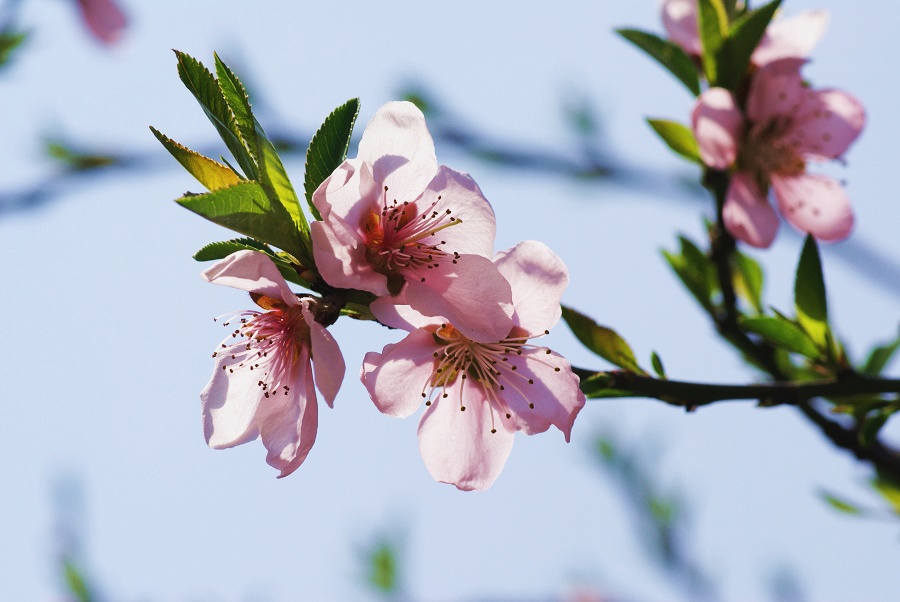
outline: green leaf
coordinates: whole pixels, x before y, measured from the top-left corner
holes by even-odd
[[[305,195],[312,214],[316,219],[320,220],[321,216],[312,201],[313,194],[322,182],[329,177],[346,158],[349,147],[354,124],[359,112],[359,99],[353,98],[335,109],[325,120],[312,139],[307,151],[304,185]]]
[[[385,541],[377,544],[369,553],[369,568],[367,578],[370,585],[379,592],[389,594],[397,592],[399,584],[399,564],[397,551],[391,543]]]
[[[862,510],[857,506],[851,503],[825,491],[820,491],[819,494],[821,498],[833,508],[839,511],[847,514],[856,515],[862,514]]]
[[[231,111],[241,139],[246,146],[252,159],[258,158],[254,120],[248,96],[243,85],[237,77],[220,58],[215,52],[214,57],[219,87],[226,102]]]
[[[665,379],[667,378],[664,367],[662,361],[660,357],[656,351],[652,351],[651,356],[651,364],[654,371],[660,378]]]
[[[71,560],[65,559],[63,563],[64,579],[69,593],[73,595],[78,602],[91,602],[93,598],[86,580],[80,570],[74,564]]]
[[[720,67],[717,63],[717,57],[721,46],[728,34],[728,23],[727,12],[721,0],[697,0],[698,12],[698,30],[703,49],[702,60],[704,70],[707,79],[712,86],[718,85]]]
[[[213,75],[199,61],[179,51],[175,51],[178,61],[178,72],[181,80],[198,101],[206,114],[215,127],[226,146],[234,157],[248,179],[256,181],[259,177],[256,166],[242,138],[241,131],[218,83]]]
[[[648,117],[647,122],[667,145],[678,154],[690,161],[700,164],[703,164],[699,154],[699,148],[692,130],[688,127],[684,125],[673,121],[658,119],[649,119]]]
[[[879,476],[872,480],[872,485],[876,490],[890,505],[894,513],[900,515],[900,486],[889,478],[883,476]]]
[[[808,235],[802,251],[796,274],[795,287],[795,303],[798,321],[800,325],[821,348],[826,349],[829,341],[826,296],[826,292],[819,253],[816,242],[812,235]]]
[[[866,416],[863,420],[859,430],[858,437],[860,444],[864,447],[868,447],[877,440],[878,435],[881,429],[894,412],[892,408],[888,407]]]
[[[718,72],[717,85],[735,92],[749,69],[752,54],[764,35],[766,29],[781,4],[781,0],[775,0],[767,4],[744,14],[733,23],[727,38],[723,40],[717,56]]]
[[[10,59],[13,54],[23,43],[27,38],[29,34],[22,32],[7,30],[0,33],[0,66],[4,66]]]
[[[735,269],[734,274],[735,286],[736,292],[746,299],[753,307],[757,313],[763,313],[764,310],[762,302],[763,274],[761,266],[752,258],[736,250],[732,257]]]
[[[312,260],[312,247],[309,235],[309,226],[289,177],[274,146],[266,135],[258,121],[254,120],[259,155],[258,159],[259,163],[260,181],[270,198],[275,202],[279,202],[287,212],[300,235],[300,239],[304,249],[304,254],[298,257]]]
[[[213,191],[228,187],[240,182],[242,178],[230,168],[183,146],[167,137],[151,126],[151,131],[176,160],[208,190]]]
[[[866,362],[862,368],[862,372],[867,375],[876,376],[880,375],[900,347],[900,335],[896,339],[889,343],[873,348],[868,357]]]
[[[613,330],[599,325],[592,319],[570,308],[563,306],[561,315],[580,342],[593,352],[613,364],[627,370],[642,374],[647,374],[637,363],[633,351],[625,340]]]
[[[609,387],[613,381],[608,373],[599,372],[587,377],[581,379],[579,386],[586,397],[594,399],[603,398],[632,397],[634,394],[630,392]]]
[[[284,207],[271,201],[262,186],[258,182],[244,181],[231,187],[200,195],[188,195],[176,200],[182,206],[213,222],[262,242],[274,245],[296,257],[303,257],[304,250],[297,233]]]
[[[651,33],[633,29],[617,29],[617,33],[642,50],[657,61],[678,79],[696,96],[700,94],[700,85],[696,66],[689,56],[676,44]]]
[[[739,323],[744,330],[758,334],[775,347],[813,359],[819,358],[822,352],[804,330],[792,322],[785,319],[774,317],[761,316],[750,318],[740,318]]]
[[[688,290],[704,308],[709,313],[714,313],[715,309],[712,296],[718,291],[715,268],[709,258],[691,241],[683,236],[679,236],[681,251],[679,255],[663,250],[663,255],[676,274]]]
[[[271,256],[275,255],[273,250],[267,245],[251,238],[239,238],[226,241],[216,242],[210,243],[199,250],[194,254],[193,259],[200,262],[222,259],[233,253],[243,250],[251,250],[263,252]]]

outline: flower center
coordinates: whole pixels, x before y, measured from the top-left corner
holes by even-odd
[[[431,334],[439,347],[433,354],[436,363],[431,378],[425,384],[421,393],[429,407],[435,399],[449,397],[446,389],[458,379],[472,382],[483,390],[491,407],[492,421],[492,433],[497,431],[493,425],[495,412],[504,414],[507,419],[511,418],[508,408],[501,400],[504,391],[510,388],[524,398],[529,398],[524,389],[535,383],[534,379],[519,371],[519,363],[513,360],[527,349],[539,349],[550,355],[550,349],[529,344],[527,340],[549,334],[548,330],[533,336],[515,327],[508,337],[496,343],[481,343],[470,340],[451,325],[443,324]],[[461,412],[466,409],[461,386],[459,404]],[[533,401],[529,406],[534,409]]]
[[[452,209],[434,210],[443,197],[438,196],[436,201],[432,202],[426,210],[420,213],[416,203],[392,201],[388,203],[388,187],[384,187],[381,211],[372,211],[363,226],[368,259],[378,272],[390,276],[408,268],[426,267],[432,269],[440,266],[440,260],[450,256],[455,264],[460,254],[445,249],[446,241],[436,236],[438,232],[463,222],[452,214]]]
[[[232,332],[212,355],[216,357],[221,355],[230,356],[232,363],[223,362],[222,368],[230,376],[244,370],[254,371],[259,374],[257,383],[267,398],[281,391],[287,396],[290,390],[288,383],[295,379],[296,366],[310,353],[310,332],[299,306],[288,306],[283,303],[265,313],[253,310],[240,311],[222,325],[228,327],[233,319],[238,318],[241,325]]]
[[[739,166],[751,173],[762,191],[767,190],[770,173],[788,176],[800,174],[805,170],[805,162],[793,144],[791,144],[786,135],[791,127],[791,118],[781,117],[755,124],[751,127],[741,148],[738,160]]]

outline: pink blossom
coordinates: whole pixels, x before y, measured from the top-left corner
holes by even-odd
[[[448,317],[468,337],[477,340],[496,340],[508,333],[512,324],[509,285],[489,259],[493,252],[495,217],[490,205],[470,176],[438,165],[423,114],[410,102],[394,102],[384,105],[368,124],[359,144],[358,157],[344,162],[314,193],[313,200],[323,219],[310,225],[316,266],[323,279],[333,287],[364,290],[379,296],[392,296],[395,303],[408,304],[425,315]]]
[[[702,159],[706,165],[719,170],[733,168],[734,172],[723,209],[724,225],[735,238],[757,247],[768,247],[774,239],[779,222],[766,196],[771,185],[780,211],[786,220],[800,231],[810,233],[819,240],[832,241],[845,239],[852,229],[853,216],[848,197],[840,184],[831,178],[806,172],[807,162],[840,158],[862,130],[865,120],[865,110],[856,98],[842,91],[831,89],[814,90],[804,85],[800,73],[804,60],[783,58],[760,69],[753,77],[746,101],[746,109],[742,112],[733,94],[723,88],[710,88],[698,97],[692,116],[692,123]]]
[[[419,424],[419,449],[429,471],[437,481],[449,483],[462,490],[487,490],[501,471],[512,448],[514,432],[520,430],[529,435],[546,431],[553,424],[569,439],[573,422],[585,402],[577,377],[564,357],[528,341],[545,335],[560,317],[560,298],[569,280],[565,264],[543,244],[529,240],[495,256],[495,265],[512,286],[513,326],[505,335],[492,342],[477,342],[465,336],[450,322],[423,316],[407,306],[390,306],[394,313],[386,319],[387,324],[411,331],[403,341],[386,346],[381,353],[367,353],[360,376],[378,410],[393,417],[406,417],[416,411],[423,401],[427,407]]]
[[[209,446],[218,449],[233,447],[261,437],[268,452],[267,463],[280,470],[279,478],[289,475],[302,464],[315,441],[318,409],[315,390],[317,386],[331,408],[343,378],[345,365],[337,343],[323,326],[316,321],[317,300],[310,297],[299,298],[292,292],[274,264],[265,254],[247,250],[232,254],[204,272],[202,277],[209,282],[248,291],[256,303],[266,311],[246,310],[234,315],[240,324],[213,355],[216,359],[216,367],[209,382],[201,393],[204,433]],[[315,372],[312,367],[313,357],[316,363]]]
[[[759,67],[783,58],[806,58],[824,34],[828,21],[828,13],[822,10],[802,12],[794,16],[775,20],[768,26],[764,35],[751,57],[752,64]],[[702,53],[702,44],[698,32],[697,0],[664,0],[662,7],[662,20],[669,39],[691,55],[699,57]]]
[[[113,0],[75,0],[81,12],[83,20],[95,38],[104,44],[111,45],[118,42],[127,24],[127,19],[119,5]]]

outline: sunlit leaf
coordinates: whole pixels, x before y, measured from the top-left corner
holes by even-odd
[[[580,342],[593,352],[611,363],[624,369],[643,374],[644,370],[639,367],[631,348],[625,340],[612,329],[599,325],[592,319],[568,307],[562,307],[562,317]]]
[[[749,318],[741,318],[739,324],[744,330],[758,334],[775,347],[813,359],[819,358],[822,352],[803,329],[792,322],[785,319],[774,317],[761,316]]]
[[[211,243],[205,246],[196,252],[193,257],[196,261],[208,261],[222,259],[233,253],[243,250],[249,250],[260,251],[270,255],[274,255],[274,251],[267,245],[251,238],[240,238],[224,241]]]
[[[673,121],[658,119],[647,119],[648,123],[666,144],[676,153],[690,161],[700,164],[703,164],[699,154],[699,148],[692,130],[688,127],[684,125]]]
[[[88,586],[87,581],[81,571],[70,560],[66,559],[63,563],[64,580],[68,591],[79,602],[92,602],[94,598]]]
[[[304,185],[306,199],[313,215],[317,220],[322,218],[312,202],[313,194],[320,184],[331,175],[347,156],[354,124],[359,110],[359,100],[354,98],[339,106],[327,117],[314,136],[307,151]]]
[[[617,33],[656,60],[678,79],[696,96],[700,94],[700,85],[696,66],[689,56],[676,44],[651,33],[633,29],[617,29]]]
[[[243,141],[241,131],[218,83],[212,73],[205,68],[202,63],[182,52],[175,51],[178,61],[178,72],[181,80],[198,101],[206,114],[215,127],[223,141],[248,179],[256,181],[259,177],[255,163]]]
[[[709,313],[715,312],[713,296],[718,290],[715,269],[710,259],[691,241],[683,236],[679,236],[680,248],[680,254],[676,254],[663,250],[663,255],[676,274],[688,290],[705,309]]]
[[[839,511],[847,514],[856,515],[861,514],[862,510],[854,504],[825,491],[820,491],[819,494],[821,498],[833,508]]]
[[[862,369],[863,373],[874,376],[880,375],[900,347],[900,335],[899,337],[884,345],[878,346],[872,349]]]
[[[736,292],[746,299],[752,306],[757,313],[763,313],[762,293],[763,287],[763,272],[760,264],[747,255],[738,251],[732,254],[732,259],[735,268],[734,272],[735,286]]]
[[[826,293],[818,247],[814,238],[808,234],[802,251],[796,274],[795,287],[795,303],[798,321],[800,325],[810,336],[816,344],[823,348],[827,348],[828,342],[828,325]]]
[[[151,131],[176,160],[205,187],[210,191],[214,191],[231,186],[240,182],[241,178],[230,168],[183,146],[167,137],[151,126]]]
[[[275,246],[289,253],[295,257],[303,257],[305,251],[301,245],[298,234],[284,207],[271,201],[262,186],[257,182],[246,181],[230,187],[201,195],[188,195],[176,200],[179,204],[209,220],[244,235]]]
[[[873,479],[872,484],[876,490],[890,505],[894,514],[900,514],[900,486],[891,479],[882,475]]]
[[[711,85],[718,85],[720,67],[717,62],[718,54],[723,41],[727,36],[729,30],[727,12],[721,0],[697,0],[698,16],[698,30],[703,49],[702,60],[704,70],[707,79]]]
[[[231,111],[241,139],[246,146],[250,155],[254,160],[258,160],[258,153],[253,115],[248,95],[243,85],[237,77],[215,52],[214,59],[216,68],[217,80],[223,96]]]

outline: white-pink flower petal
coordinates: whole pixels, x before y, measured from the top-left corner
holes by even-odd
[[[765,34],[752,55],[751,60],[756,66],[762,66],[777,60],[788,58],[806,58],[822,38],[827,28],[829,17],[827,11],[821,10],[811,10],[802,12],[794,16],[775,20],[767,27]]]
[[[662,7],[662,22],[670,40],[675,43],[691,55],[698,56],[702,55],[702,44],[699,37],[698,28],[697,0],[664,0]]]
[[[723,208],[723,221],[728,232],[737,239],[756,247],[765,248],[771,245],[779,227],[779,219],[765,196],[759,189],[753,178],[745,172],[736,172],[732,177]]]
[[[404,418],[416,411],[425,399],[423,393],[430,388],[436,363],[434,355],[437,349],[437,345],[431,332],[421,329],[414,331],[398,343],[387,345],[381,353],[372,352],[366,353],[361,374],[361,379],[377,408],[383,413],[393,417]]]
[[[453,485],[462,490],[484,490],[491,486],[502,470],[510,453],[515,435],[497,423],[500,418],[492,410],[481,388],[458,379],[453,385],[447,388],[448,397],[435,400],[424,412],[418,431],[420,452],[427,468],[435,480]]]
[[[299,304],[297,297],[291,290],[273,262],[268,256],[261,252],[248,250],[242,250],[228,256],[215,264],[202,273],[202,278],[208,282],[262,295],[281,300],[292,307]]]
[[[714,169],[725,170],[736,161],[738,146],[744,125],[744,118],[731,92],[722,88],[710,88],[699,95],[692,112],[692,128],[697,141],[701,158],[705,164]]]
[[[794,119],[787,137],[797,150],[811,159],[821,161],[841,157],[862,131],[865,123],[865,109],[855,97],[843,91],[831,89],[815,90],[808,98],[802,110]]]
[[[560,300],[569,282],[567,267],[545,244],[537,241],[523,241],[511,249],[497,254],[494,261],[499,271],[509,282],[512,292],[512,300],[514,309],[513,318],[514,324],[534,336],[553,327],[561,316]]]
[[[837,241],[846,238],[852,230],[854,219],[849,199],[843,187],[833,179],[819,174],[803,173],[797,176],[788,177],[772,174],[772,184],[781,213],[789,223],[802,232],[810,233],[817,239],[827,241]]]

